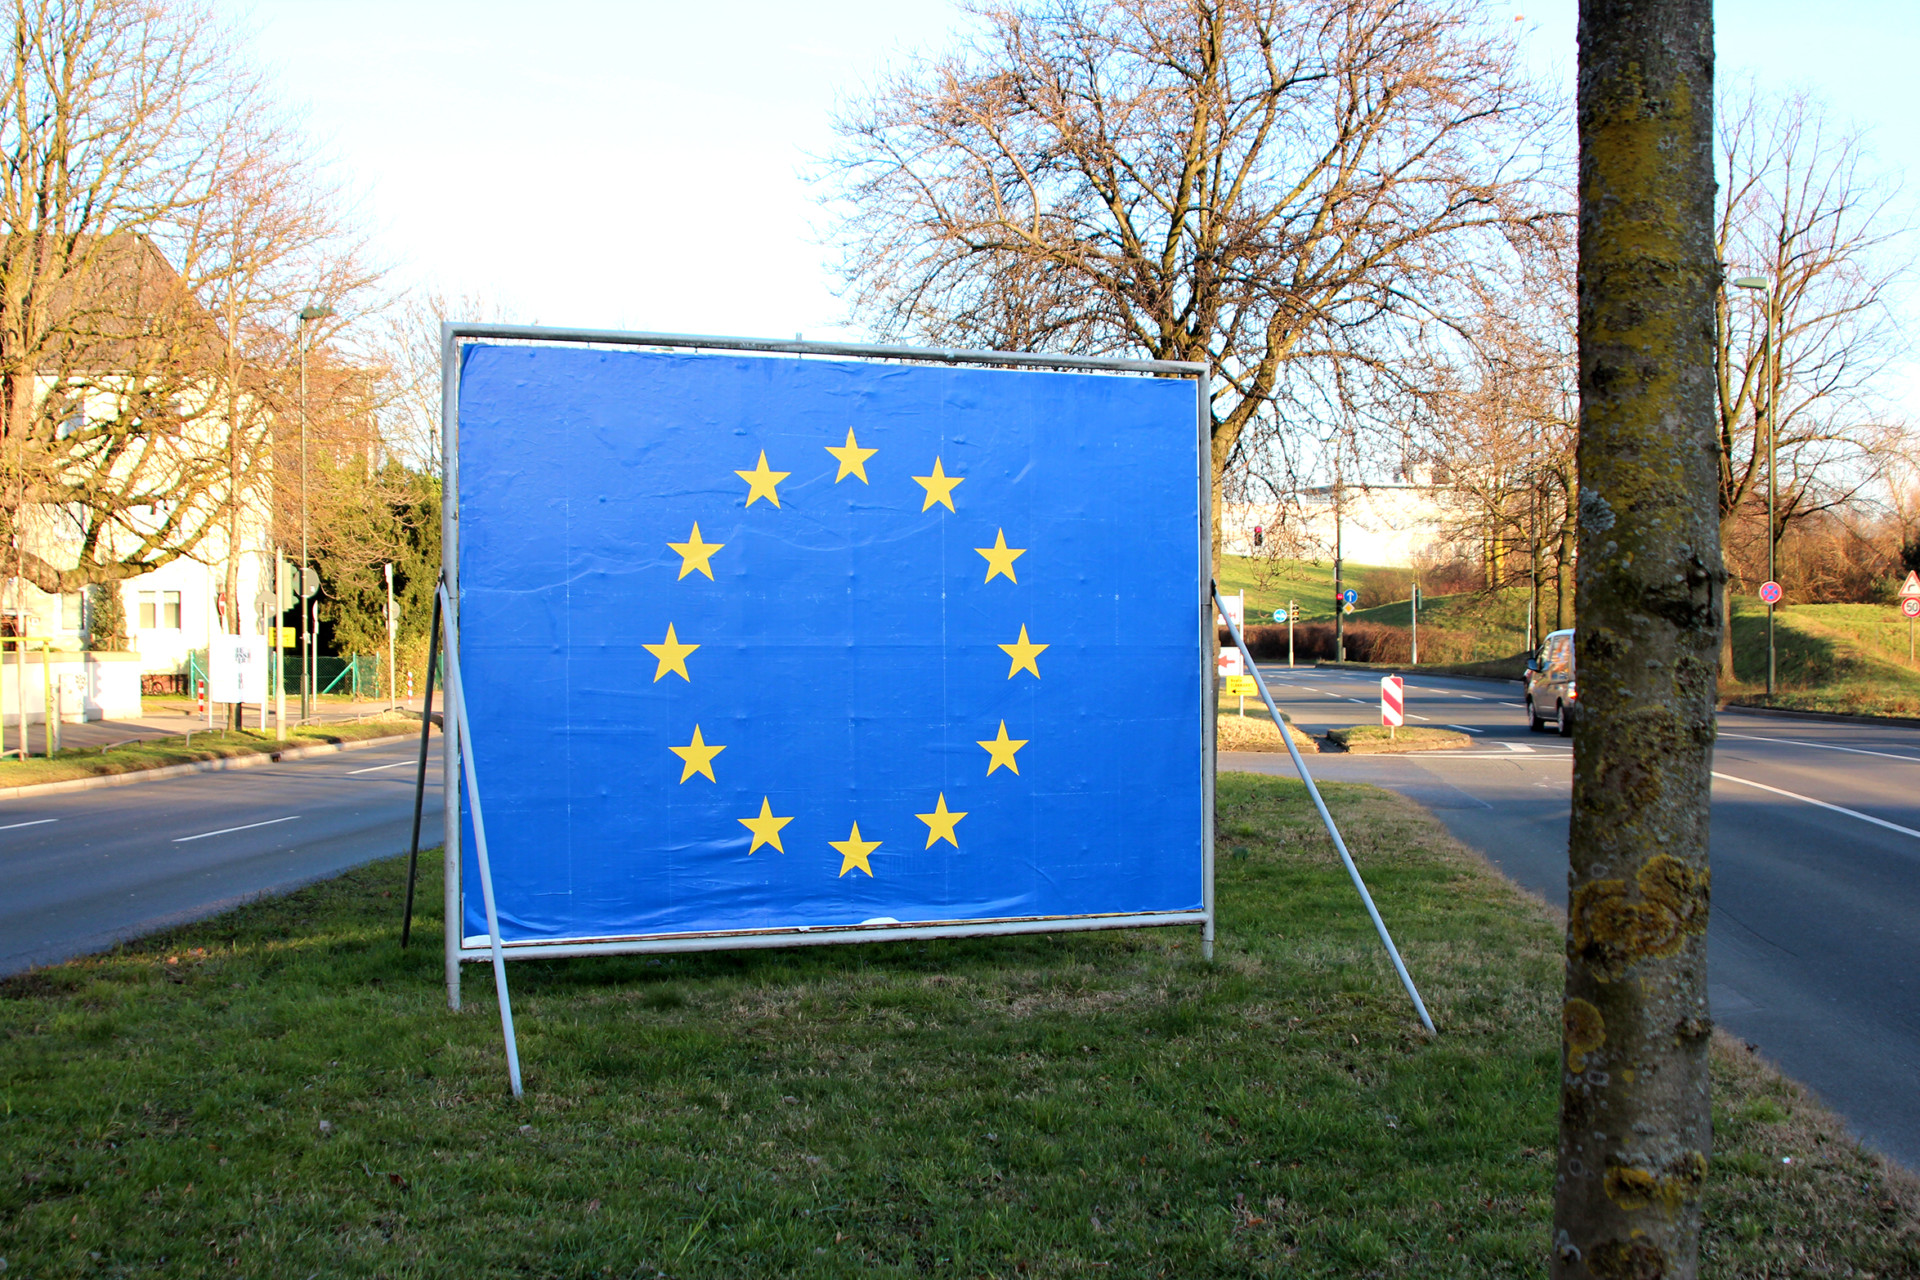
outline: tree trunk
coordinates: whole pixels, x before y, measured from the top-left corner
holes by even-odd
[[[1566,507],[1559,536],[1556,557],[1556,630],[1575,626],[1574,598],[1576,562],[1575,549],[1578,526],[1578,471],[1569,470],[1561,476]]]
[[[1576,718],[1560,1129],[1551,1270],[1560,1280],[1689,1280],[1698,1273],[1700,1202],[1711,1150],[1706,953],[1709,797],[1721,577],[1715,466],[1714,299],[1719,280],[1713,237],[1711,0],[1582,0],[1579,32],[1580,220],[1579,334],[1582,400],[1579,448],[1578,665],[1581,710]]]

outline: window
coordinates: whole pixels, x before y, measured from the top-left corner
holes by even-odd
[[[181,591],[141,591],[138,598],[138,630],[147,631],[160,629],[180,630],[182,617]]]
[[[157,609],[158,593],[153,591],[141,591],[138,597],[138,615],[137,630],[148,631],[157,629]]]
[[[84,429],[88,424],[86,409],[86,401],[84,395],[78,395],[73,398],[63,419],[59,424],[56,431],[56,438],[64,439]]]
[[[63,631],[78,632],[84,630],[84,595],[77,594],[65,594],[60,597],[61,617],[61,627]]]
[[[177,630],[181,629],[181,593],[177,591],[161,592],[162,600],[162,626],[166,629]]]

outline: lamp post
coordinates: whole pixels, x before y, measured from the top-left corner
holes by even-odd
[[[1777,492],[1775,474],[1775,443],[1777,416],[1777,350],[1778,340],[1776,316],[1777,293],[1770,278],[1762,275],[1747,275],[1734,278],[1731,282],[1735,287],[1760,291],[1762,298],[1765,328],[1762,350],[1765,372],[1762,383],[1767,449],[1767,534],[1768,582],[1777,582],[1776,553],[1776,520]],[[1775,692],[1776,658],[1773,601],[1767,603],[1767,651],[1768,655],[1766,695],[1770,704]]]
[[[303,722],[313,714],[311,702],[317,667],[313,653],[313,632],[307,587],[310,573],[308,534],[307,460],[307,323],[332,316],[334,312],[330,306],[316,303],[303,308],[297,314],[297,342],[299,353],[299,406],[301,485],[301,574],[297,595],[303,641],[301,715]]]

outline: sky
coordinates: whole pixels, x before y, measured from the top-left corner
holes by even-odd
[[[809,3],[550,0],[215,0],[250,36],[252,48],[358,193],[377,255],[400,279],[487,300],[503,319],[558,325],[752,336],[865,337],[844,324],[816,189],[805,178],[812,158],[832,147],[830,116],[837,98],[857,91],[890,63],[948,42],[966,16],[946,0],[813,0]],[[1920,48],[1912,0],[1833,0],[1817,13],[1803,0],[1721,0],[1716,17],[1717,73],[1812,89],[1842,117],[1871,129],[1877,158],[1893,171],[1920,172],[1920,115],[1908,95]],[[1576,0],[1508,0],[1535,68],[1572,91]]]

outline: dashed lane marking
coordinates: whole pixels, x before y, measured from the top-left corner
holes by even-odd
[[[172,842],[177,843],[188,842],[210,837],[273,825],[298,819],[301,815],[291,815],[285,817],[197,834],[186,837],[175,838]]]
[[[50,818],[9,824],[0,827],[0,831],[12,830],[40,825],[44,825],[57,822],[59,819]]]

